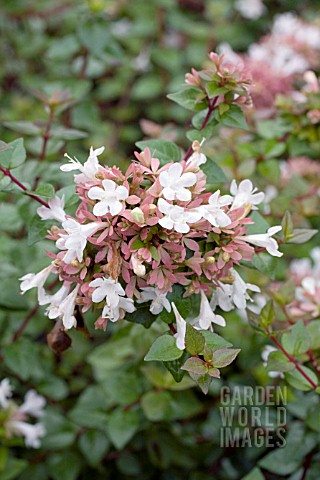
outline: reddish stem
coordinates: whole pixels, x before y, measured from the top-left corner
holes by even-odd
[[[47,123],[45,132],[43,136],[43,140],[42,149],[39,157],[39,161],[43,161],[45,159],[47,146],[48,141],[50,137],[50,132],[52,125],[54,117],[54,112],[52,108],[50,108],[50,112],[48,121]]]
[[[12,337],[12,342],[13,342],[17,341],[20,337],[31,319],[37,312],[39,308],[39,305],[35,305],[29,312],[23,321],[18,329],[14,334]]]
[[[168,325],[172,333],[175,334],[177,333],[177,331],[174,325],[172,324],[174,323],[172,323],[168,324]]]
[[[213,98],[212,102],[211,103],[209,99],[208,107],[208,111],[204,120],[200,128],[200,131],[204,129],[206,126],[210,118],[212,112],[215,110],[217,101],[219,97],[218,96]],[[192,146],[192,144],[188,149],[184,158],[184,161],[186,161],[191,155],[193,151]]]
[[[0,166],[0,170],[3,174],[7,176],[18,186],[25,192],[29,191],[28,190],[18,179],[14,177],[10,171],[10,170],[4,168]],[[44,206],[48,208],[49,208],[49,206],[47,202],[46,202],[36,195],[31,193],[26,193],[26,195],[35,200]]]
[[[290,362],[294,364],[295,367],[299,372],[308,382],[312,387],[314,390],[317,389],[317,386],[313,381],[303,370],[299,364],[295,359],[295,358],[290,355],[284,348],[275,336],[270,336],[270,338],[275,344],[278,348],[287,358]]]

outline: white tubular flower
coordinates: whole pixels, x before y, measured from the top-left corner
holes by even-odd
[[[73,291],[64,299],[60,305],[59,310],[59,314],[58,316],[62,317],[62,322],[66,330],[67,329],[71,329],[71,328],[76,326],[76,319],[74,315],[75,305],[76,298],[80,287],[78,284]]]
[[[212,329],[212,322],[223,327],[226,326],[225,319],[221,316],[214,313],[211,307],[207,298],[206,294],[201,290],[201,299],[199,316],[190,322],[196,329],[200,329],[205,330]]]
[[[186,326],[186,322],[182,317],[176,307],[174,303],[173,302],[171,303],[173,311],[175,315],[177,329],[177,333],[173,334],[176,340],[176,345],[178,349],[183,350],[185,349],[185,344]]]
[[[198,167],[201,165],[206,163],[207,161],[207,159],[205,155],[199,151],[194,151],[194,152],[189,158],[187,161],[187,165],[188,167],[192,166],[194,167]]]
[[[93,214],[97,216],[101,216],[105,215],[109,213],[114,216],[120,213],[123,208],[123,201],[128,198],[129,192],[127,188],[123,186],[118,186],[114,181],[106,179],[102,181],[102,188],[95,186],[90,189],[88,193],[88,197],[93,200],[99,200],[94,206],[93,210]]]
[[[169,200],[191,201],[191,192],[186,188],[193,186],[197,181],[197,177],[193,172],[182,173],[183,169],[182,165],[178,163],[174,163],[174,164],[170,166],[168,170],[160,173],[159,178],[160,183],[163,188],[162,193],[164,197]]]
[[[256,205],[260,204],[264,200],[265,194],[262,192],[256,193],[258,188],[254,188],[252,182],[247,179],[240,182],[239,187],[234,179],[231,183],[230,192],[234,197],[233,204],[232,202],[231,210],[242,207],[249,203],[252,207],[252,211],[257,209]]]
[[[227,214],[221,208],[232,203],[233,198],[228,195],[220,196],[220,189],[210,196],[208,205],[202,205],[195,210],[200,212],[203,218],[207,219],[213,226],[218,227],[225,227],[231,224],[231,220]]]
[[[60,306],[63,301],[68,295],[70,290],[70,286],[66,286],[64,285],[53,295],[45,295],[40,305],[50,304],[47,308],[45,313],[50,319],[54,319],[60,316]]]
[[[125,295],[125,291],[119,282],[116,282],[113,278],[109,277],[101,277],[97,278],[90,282],[89,286],[95,288],[92,294],[92,301],[95,303],[99,303],[105,299],[106,299],[107,303],[113,307],[117,306],[119,302],[119,297]]]
[[[173,229],[180,233],[188,233],[190,230],[189,224],[195,223],[201,219],[202,215],[199,209],[193,209],[187,210],[182,207],[170,204],[163,199],[160,198],[157,205],[161,213],[165,214],[164,218],[159,219],[158,223],[164,228],[169,230]]]
[[[40,423],[34,424],[30,424],[26,422],[20,421],[10,421],[8,423],[10,427],[16,434],[24,436],[25,440],[25,443],[27,447],[35,448],[39,448],[41,444],[40,438],[44,436],[46,432],[44,426]]]
[[[76,220],[69,218],[62,223],[63,228],[68,234],[59,234],[60,238],[56,242],[56,246],[61,250],[68,250],[63,260],[65,263],[69,264],[76,259],[81,263],[83,259],[83,252],[86,246],[87,242],[87,238],[91,236],[95,233],[101,228],[102,224],[95,222],[83,225],[79,224]]]
[[[60,200],[60,198],[56,196],[48,201],[49,208],[48,208],[44,206],[37,208],[37,212],[41,219],[44,220],[53,219],[59,221],[61,224],[65,219],[66,221],[66,214],[64,210],[65,200],[64,194]]]
[[[263,362],[263,366],[266,367],[267,365],[268,358],[270,354],[271,353],[276,351],[278,350],[274,347],[269,345],[266,345],[263,350],[262,349],[261,355]],[[268,372],[269,377],[274,378],[284,378],[284,374],[281,372],[275,371],[272,371]]]
[[[102,314],[102,318],[106,318],[110,320],[111,322],[115,322],[119,320],[121,314],[121,310],[126,312],[131,313],[136,310],[133,300],[125,297],[119,297],[119,301],[117,306],[112,306],[107,303],[106,304],[103,310]]]
[[[235,269],[231,268],[229,271],[229,273],[234,279],[232,284],[223,284],[219,282],[219,287],[217,287],[212,297],[210,302],[210,306],[214,309],[218,306],[224,311],[231,311],[235,307],[240,310],[245,310],[247,303],[246,305],[247,300],[253,301],[247,292],[247,290],[255,292],[260,292],[260,288],[254,284],[246,283],[240,276]]]
[[[37,394],[34,390],[29,390],[25,396],[24,402],[19,408],[19,412],[22,413],[32,416],[37,418],[42,416],[45,412],[43,410],[46,404],[46,399],[42,396]]]
[[[216,289],[213,294],[210,301],[210,305],[213,310],[218,306],[224,311],[227,312],[232,310],[234,306],[232,300],[232,286],[228,284],[220,284],[220,286],[216,288]]]
[[[12,395],[12,392],[13,388],[10,384],[10,383],[9,379],[5,378],[0,382],[0,405],[3,409],[7,408],[9,404],[9,400]]]
[[[105,299],[106,303],[102,313],[102,318],[110,319],[113,323],[120,319],[121,309],[131,314],[135,309],[133,300],[125,297],[125,292],[120,283],[109,277],[100,277],[90,282],[89,286],[95,288],[95,289],[92,295],[92,301],[95,303],[99,303]]]
[[[91,146],[89,156],[86,162],[82,164],[76,159],[71,159],[66,153],[65,156],[69,159],[69,163],[60,166],[60,169],[65,172],[76,170],[83,172],[79,175],[75,175],[75,182],[84,184],[89,181],[94,183],[97,180],[96,175],[99,169],[99,162],[97,157],[103,153],[105,147],[102,147],[95,150]]]
[[[22,295],[23,294],[30,289],[34,288],[38,288],[38,300],[40,305],[42,305],[42,298],[46,295],[43,287],[52,269],[51,263],[50,265],[36,274],[30,273],[25,275],[18,280],[22,280],[20,287]]]
[[[246,301],[248,300],[252,301],[251,297],[248,295],[247,290],[258,293],[260,292],[260,288],[256,285],[244,282],[244,281],[235,269],[231,268],[229,272],[234,277],[234,281],[231,286],[232,293],[231,294],[234,305],[239,309],[246,309]]]
[[[251,20],[257,19],[263,15],[266,10],[265,6],[261,0],[236,0],[235,5],[236,11],[237,9],[244,18],[253,19]]]
[[[257,246],[264,248],[266,248],[267,252],[273,256],[280,257],[284,254],[278,250],[279,246],[276,240],[272,238],[272,236],[282,230],[282,226],[275,226],[268,229],[267,233],[263,234],[257,234],[244,236],[240,236],[236,237],[236,238]]]
[[[151,314],[157,315],[165,308],[169,312],[171,312],[171,306],[169,301],[166,297],[166,294],[160,293],[159,288],[150,287],[146,287],[141,289],[141,298],[136,303],[143,303],[151,301],[150,310]]]

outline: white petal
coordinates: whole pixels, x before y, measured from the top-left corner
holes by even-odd
[[[109,201],[107,200],[103,200],[94,205],[93,214],[99,217],[100,217],[109,213]]]
[[[103,198],[105,193],[103,189],[95,186],[96,187],[92,187],[88,192],[88,197],[91,199],[95,200],[99,200]]]
[[[190,172],[187,172],[182,175],[180,180],[179,183],[180,184],[184,187],[189,187],[194,185],[197,181],[197,177],[194,173]]]
[[[117,184],[113,181],[109,179],[106,179],[102,181],[102,185],[103,185],[105,191],[110,192],[110,193],[115,191],[117,186]]]
[[[118,200],[124,200],[128,198],[129,194],[128,190],[127,188],[123,186],[119,186],[116,190],[116,195]]]
[[[180,188],[175,194],[176,198],[181,201],[190,201],[192,196],[190,191],[185,188]]]
[[[164,228],[170,230],[173,228],[174,224],[174,222],[168,217],[166,216],[160,219],[159,219],[158,223]]]

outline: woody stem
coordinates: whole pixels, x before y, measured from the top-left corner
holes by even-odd
[[[4,168],[0,166],[0,170],[3,174],[7,176],[20,188],[25,192],[28,192],[28,190],[18,179],[14,177],[10,171],[10,170]],[[26,195],[35,200],[44,206],[48,208],[49,208],[49,206],[47,202],[46,202],[36,195],[31,193],[26,193]]]

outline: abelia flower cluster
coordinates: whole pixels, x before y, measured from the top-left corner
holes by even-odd
[[[177,347],[183,349],[186,323],[176,308],[166,297],[176,284],[183,287],[185,296],[200,295],[201,301],[199,316],[189,321],[196,329],[212,329],[212,323],[225,325],[224,317],[214,312],[217,306],[226,311],[236,308],[245,308],[249,296],[246,290],[259,291],[258,287],[244,282],[236,269],[241,260],[251,261],[257,246],[275,256],[281,256],[276,240],[272,236],[282,228],[274,226],[265,233],[248,235],[247,227],[254,222],[247,215],[264,200],[264,194],[256,190],[249,179],[232,183],[230,194],[222,195],[219,189],[214,192],[206,191],[206,177],[199,166],[207,161],[205,155],[200,152],[199,143],[195,142],[193,155],[187,160],[160,165],[160,161],[147,149],[137,154],[124,174],[116,167],[100,165],[97,157],[103,152],[103,148],[95,150],[91,148],[89,158],[84,164],[72,159],[60,169],[64,171],[79,170],[80,174],[75,174],[76,191],[80,202],[74,219],[64,212],[64,199],[54,198],[47,207],[39,207],[38,212],[43,219],[54,219],[60,224],[51,228],[48,238],[55,242],[58,253],[48,253],[52,260],[49,266],[37,274],[28,274],[22,277],[21,289],[23,293],[35,286],[38,290],[39,305],[46,305],[46,314],[53,319],[61,318],[65,330],[76,326],[75,308],[84,312],[93,307],[100,312],[95,327],[105,329],[108,321],[115,322],[136,310],[137,304],[149,302],[151,315],[159,315],[163,309],[174,312],[177,324]],[[61,286],[55,294],[49,296],[44,287],[50,274],[58,276]]]
[[[272,108],[277,94],[284,94],[293,90],[295,77],[302,74],[310,68],[315,69],[319,67],[320,33],[318,26],[301,20],[294,13],[288,12],[277,16],[276,17],[270,34],[264,37],[257,43],[253,43],[246,54],[239,54],[233,51],[229,44],[224,43],[219,46],[220,53],[227,55],[229,60],[232,64],[249,72],[254,79],[254,84],[251,89],[252,98],[256,109],[267,109]],[[248,8],[250,2],[244,2]],[[259,12],[263,12],[263,3]]]
[[[45,398],[39,395],[33,390],[28,391],[25,396],[23,404],[19,406],[11,399],[13,389],[8,379],[4,378],[0,383],[0,406],[1,412],[0,419],[0,430],[1,434],[4,433],[5,438],[10,439],[14,436],[24,436],[26,447],[39,448],[41,443],[41,439],[45,434],[45,429],[42,423],[38,422],[34,424],[30,422],[30,417],[39,418],[43,416],[45,406],[46,402]]]

